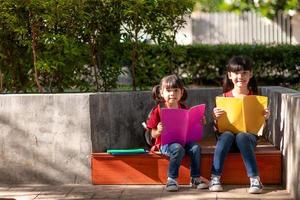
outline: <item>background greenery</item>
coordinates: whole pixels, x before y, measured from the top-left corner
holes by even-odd
[[[117,81],[119,76],[124,74],[124,68],[128,68],[132,82],[128,88],[135,90],[147,89],[157,83],[166,74],[175,73],[181,75],[187,84],[206,85],[220,85],[227,60],[233,55],[242,54],[247,55],[255,60],[255,71],[260,84],[266,84],[299,87],[299,77],[300,65],[299,46],[286,45],[269,47],[263,46],[239,45],[219,45],[215,46],[205,45],[180,46],[176,44],[175,36],[180,28],[185,25],[185,16],[189,15],[194,7],[195,0],[89,0],[25,0],[19,1],[7,0],[0,2],[0,93],[57,92],[76,91],[80,92],[93,91],[109,91],[120,87]]]
[[[196,0],[197,4],[196,9],[199,10],[207,12],[218,12],[223,11],[236,12],[238,13],[246,11],[253,11],[261,14],[262,15],[272,19],[278,12],[286,12],[286,13],[290,12],[299,11],[300,7],[300,1],[298,0]]]
[[[115,87],[118,76],[122,73],[121,69],[125,65],[129,66],[131,73],[133,90],[137,88],[135,75],[139,65],[138,61],[144,50],[140,44],[149,39],[158,44],[171,47],[175,45],[175,36],[177,32],[185,23],[183,17],[189,14],[192,10],[194,2],[190,0],[85,0],[79,1],[75,0],[8,0],[0,2],[0,91],[5,92],[63,92],[67,90],[88,91],[107,91]]]
[[[180,46],[173,48],[173,55],[175,55],[171,65],[168,58],[169,56],[169,49],[165,49],[159,46],[148,45],[146,53],[141,62],[143,69],[138,76],[139,78],[138,82],[140,87],[157,84],[162,76],[174,72],[182,76],[187,84],[220,86],[222,83],[223,76],[225,73],[227,61],[234,55],[246,55],[252,58],[254,66],[254,73],[260,85],[280,85],[290,87],[296,86],[299,84],[300,76],[300,46],[286,45],[275,46],[253,45],[202,45]],[[143,78],[145,77],[153,77],[151,78]]]

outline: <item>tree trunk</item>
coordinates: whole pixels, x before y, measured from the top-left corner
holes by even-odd
[[[2,73],[0,69],[0,93],[2,93],[3,87],[3,79],[4,75]]]
[[[34,21],[34,19],[32,19],[32,15],[33,16],[31,11],[29,11],[29,20],[31,32],[32,46],[33,65],[34,67],[34,76],[36,84],[40,93],[44,92],[44,90],[40,83],[39,78],[39,72],[36,65],[36,54],[37,40],[36,42],[37,32],[36,25]]]
[[[135,73],[137,65],[138,59],[138,32],[137,30],[135,31],[133,47],[132,52],[131,58],[132,60],[131,70],[132,82],[133,91],[136,91],[136,78]]]
[[[92,37],[91,39],[92,51],[92,62],[94,74],[95,79],[96,83],[96,89],[98,92],[100,88],[99,85],[98,77],[97,62],[97,53],[95,41]]]
[[[131,71],[132,81],[132,85],[133,91],[136,91],[136,84],[135,71],[137,64],[137,51],[135,46],[137,45],[135,43],[134,46],[132,50],[132,60]]]

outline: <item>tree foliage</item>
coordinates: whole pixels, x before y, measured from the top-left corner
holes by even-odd
[[[122,17],[122,27],[124,31],[122,35],[123,42],[130,45],[127,47],[131,49],[131,51],[129,56],[131,61],[130,67],[131,71],[133,89],[135,90],[137,85],[142,86],[145,78],[150,76],[144,69],[145,63],[143,63],[145,55],[145,51],[144,47],[141,43],[141,41],[149,40],[156,44],[169,46],[171,50],[176,44],[175,37],[179,29],[183,27],[187,21],[183,18],[191,13],[194,4],[194,0],[130,0],[128,1],[122,1],[122,5],[124,9],[124,13]],[[169,55],[170,63],[167,67],[173,72],[174,62],[172,62],[174,55]]]
[[[177,32],[185,23],[183,16],[191,12],[193,5],[193,0],[130,0],[126,1],[118,0],[25,0],[18,1],[12,0],[0,1],[0,91],[5,92],[62,92],[67,90],[88,91],[107,91],[115,87],[118,76],[122,73],[122,67],[126,65],[130,66],[134,89],[142,84],[142,79],[136,78],[136,74],[140,77],[145,74],[142,68],[144,55],[143,44],[146,37],[156,43],[170,46],[170,70],[175,60],[171,49],[176,45],[175,36]]]

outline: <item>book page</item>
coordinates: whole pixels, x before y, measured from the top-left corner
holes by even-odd
[[[187,137],[186,140],[188,142],[195,142],[201,140],[203,133],[203,127],[202,120],[204,116],[205,110],[205,104],[200,104],[202,105],[196,105],[189,109],[188,116]]]
[[[216,103],[218,108],[222,108],[226,113],[218,119],[218,124],[219,132],[230,131],[234,133],[244,132],[248,132],[253,134],[257,134],[261,129],[264,124],[265,120],[263,114],[264,110],[267,106],[267,97],[261,96],[249,95],[251,96],[246,96],[242,98],[228,97],[216,97]]]
[[[264,115],[263,117],[264,109],[267,108],[268,98],[264,96],[257,96],[251,95],[253,96],[248,96],[244,97],[244,112],[245,116],[246,128],[247,132],[255,134],[257,134],[264,124],[265,120]]]
[[[179,143],[184,145],[188,142],[194,142],[198,141],[202,138],[203,126],[201,122],[204,116],[205,108],[205,103],[200,105],[194,106],[188,110],[184,109],[173,109],[161,108],[161,121],[163,125],[163,131],[161,137],[162,145],[166,144],[175,143]]]
[[[179,143],[183,145],[185,144],[186,140],[187,119],[188,114],[188,110],[182,109],[174,109],[162,108],[161,111],[161,121],[163,125],[163,131],[161,135],[161,139],[162,145],[166,144],[175,143]]]
[[[243,101],[241,98],[227,97],[216,97],[216,106],[222,109],[226,112],[218,119],[217,123],[219,131],[219,132],[230,131],[234,133],[237,133],[242,131],[244,132],[246,131],[246,127],[244,123],[243,106]]]

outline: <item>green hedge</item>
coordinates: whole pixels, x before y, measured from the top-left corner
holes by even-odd
[[[171,46],[140,44],[140,51],[136,71],[136,84],[138,89],[143,90],[148,89],[159,82],[162,77],[168,74],[175,73],[180,75],[184,80],[186,85],[191,84],[209,86],[221,86],[227,62],[232,55],[246,55],[253,59],[254,63],[254,73],[258,81],[259,85],[278,85],[290,87],[299,88],[300,78],[300,46],[286,45],[277,46],[249,45],[201,45],[179,46],[171,47]],[[62,69],[57,68],[58,73],[43,71],[43,77],[51,76],[54,79],[62,79],[63,81],[52,81],[52,88],[62,88],[53,92],[80,91],[95,91],[95,83],[91,76],[91,72],[86,70],[82,61],[86,60],[87,48],[81,47],[81,53],[76,54],[76,59],[73,54],[64,54],[64,56],[57,57],[62,64]],[[130,66],[131,60],[130,48],[126,45],[120,45],[119,53],[114,57],[119,59],[112,64],[119,65],[119,69],[123,66]],[[8,65],[1,65],[3,80],[9,82],[14,76],[29,77],[25,70],[19,70],[17,75],[13,74]],[[36,86],[32,84],[22,84],[22,92],[28,92],[37,91]],[[14,88],[4,83],[2,92],[6,93],[15,92]],[[114,90],[118,87],[116,78],[110,90]],[[30,61],[26,61],[27,56],[22,60],[25,66],[30,65]],[[109,73],[101,73],[106,76],[110,77]],[[90,79],[83,79],[88,76]],[[75,84],[73,80],[78,80]],[[129,89],[130,85],[125,88]],[[73,69],[80,69],[75,71]]]
[[[157,84],[160,78],[169,73],[176,73],[183,77],[186,83],[186,84],[209,85],[221,85],[227,62],[232,55],[246,55],[253,59],[254,67],[254,73],[260,85],[277,85],[288,86],[297,85],[300,81],[300,46],[286,45],[275,46],[253,45],[193,45],[189,46],[178,46],[173,49],[171,53],[169,48],[165,48],[157,46],[148,46],[144,56],[140,61],[140,69],[138,76],[140,79],[137,83],[141,87]],[[148,79],[145,77],[153,77]]]

